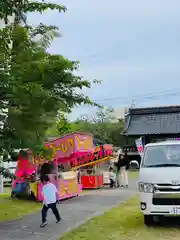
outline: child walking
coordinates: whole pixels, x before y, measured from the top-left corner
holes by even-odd
[[[41,228],[46,226],[47,224],[47,212],[49,208],[51,209],[56,218],[56,223],[60,223],[61,219],[59,212],[56,205],[56,195],[58,192],[57,188],[56,187],[53,183],[50,183],[48,175],[44,175],[41,177],[41,181],[43,184],[42,192],[43,200],[43,207],[41,212],[42,216],[42,224],[40,226]]]

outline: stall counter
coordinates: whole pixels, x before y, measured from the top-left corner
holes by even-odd
[[[77,183],[77,179],[75,175],[73,174],[67,173],[69,174],[62,174],[64,175],[62,179],[58,179],[58,180],[53,182],[59,191],[59,194],[57,194],[57,198],[58,202],[60,200],[66,199],[77,196],[82,192],[82,185]],[[43,186],[41,182],[37,182],[33,183],[30,183],[30,187],[37,201],[42,201],[42,186]]]
[[[81,176],[81,180],[82,188],[85,189],[96,189],[101,188],[105,185],[104,184],[103,174],[98,174],[90,175],[86,174],[88,175],[83,175]]]

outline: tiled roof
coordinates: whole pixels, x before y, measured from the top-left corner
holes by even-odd
[[[129,109],[128,113],[125,117],[125,128],[124,135],[139,135],[141,136],[147,134],[175,134],[180,133],[180,106],[169,106],[165,107],[145,108],[137,108]]]

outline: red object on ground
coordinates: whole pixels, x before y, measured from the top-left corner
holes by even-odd
[[[81,175],[81,180],[82,188],[85,189],[93,189],[102,188],[104,185],[103,175],[83,175],[82,177]]]

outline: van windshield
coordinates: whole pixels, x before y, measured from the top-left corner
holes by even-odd
[[[156,146],[151,146],[147,147],[145,151],[144,156],[142,163],[142,167],[173,167],[175,166],[180,167],[180,145],[158,145]]]

